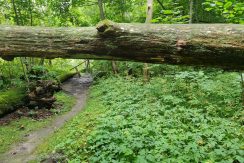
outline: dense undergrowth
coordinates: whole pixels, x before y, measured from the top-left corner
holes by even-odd
[[[38,80],[56,80],[60,82],[62,82],[68,78],[72,77],[75,71],[70,69],[72,68],[79,63],[79,61],[69,60],[53,59],[51,65],[47,64],[39,65],[33,65],[29,67],[26,71],[26,74],[28,78],[30,83],[32,83]],[[3,61],[0,57],[0,92],[8,90],[12,88],[27,87],[28,85],[23,71],[22,71],[20,62],[17,59],[11,62],[9,62]]]
[[[54,142],[49,145],[48,143],[42,146],[38,153],[48,153],[52,152],[61,154],[67,161],[74,162],[136,162],[140,163],[145,162],[243,162],[244,155],[243,109],[241,103],[241,97],[240,78],[237,73],[226,73],[215,71],[180,71],[175,74],[166,74],[162,77],[154,77],[148,84],[144,84],[140,79],[117,77],[111,77],[105,80],[101,80],[92,88],[90,100],[87,107],[89,109],[79,115],[46,142]]]

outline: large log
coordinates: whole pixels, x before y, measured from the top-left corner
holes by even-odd
[[[173,64],[198,65],[220,67],[225,67],[231,69],[244,69],[244,25],[224,24],[134,24],[118,24],[106,20],[99,23],[96,27],[66,28],[31,27],[17,26],[0,26],[0,57],[9,60],[15,57],[35,57],[54,58],[93,59],[120,60],[128,60],[153,63],[168,63]]]

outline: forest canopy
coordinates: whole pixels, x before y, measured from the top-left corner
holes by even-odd
[[[39,0],[0,0],[0,24],[12,24],[36,26],[91,26],[96,24],[100,19],[99,14],[98,1],[94,0],[57,0],[53,1]],[[192,20],[193,23],[233,23],[244,24],[244,5],[242,0],[193,0],[194,2],[192,7],[193,11]],[[103,0],[103,5],[106,18],[116,22],[145,22],[146,14],[145,15],[146,7],[146,3],[142,0]],[[190,7],[189,6],[189,0],[155,0],[154,4],[153,18],[151,22],[156,23],[188,23],[190,17],[189,14]]]

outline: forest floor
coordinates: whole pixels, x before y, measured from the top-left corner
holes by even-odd
[[[96,81],[89,90],[89,96],[84,110],[78,114],[57,131],[45,140],[35,151],[37,158],[30,163],[45,162],[131,162],[139,163],[146,162],[203,162],[207,163],[222,162],[244,162],[243,125],[243,109],[240,96],[241,92],[239,73],[201,71],[181,71],[174,74],[169,71],[163,76],[155,77],[151,78],[149,82],[145,84],[142,78],[111,76]]]
[[[80,78],[72,78],[67,81],[63,83],[62,88],[64,91],[76,97],[77,102],[76,103],[70,111],[62,115],[57,117],[52,121],[45,127],[33,132],[33,133],[28,134],[23,142],[16,144],[14,144],[10,150],[1,156],[0,155],[1,161],[3,163],[15,163],[20,162],[22,163],[27,162],[35,157],[33,153],[38,145],[40,145],[45,139],[46,138],[52,134],[65,124],[65,122],[69,120],[73,117],[83,109],[85,104],[88,90],[89,86],[92,81],[91,77],[89,75],[85,75]]]

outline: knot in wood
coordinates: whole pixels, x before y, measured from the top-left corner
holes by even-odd
[[[183,40],[178,40],[176,44],[177,50],[180,51],[184,48],[183,47],[187,45],[187,41]]]
[[[98,31],[99,32],[106,32],[107,29],[108,31],[108,29],[113,27],[114,25],[114,23],[112,21],[108,20],[104,20],[100,22],[99,22],[96,27],[96,28]]]

